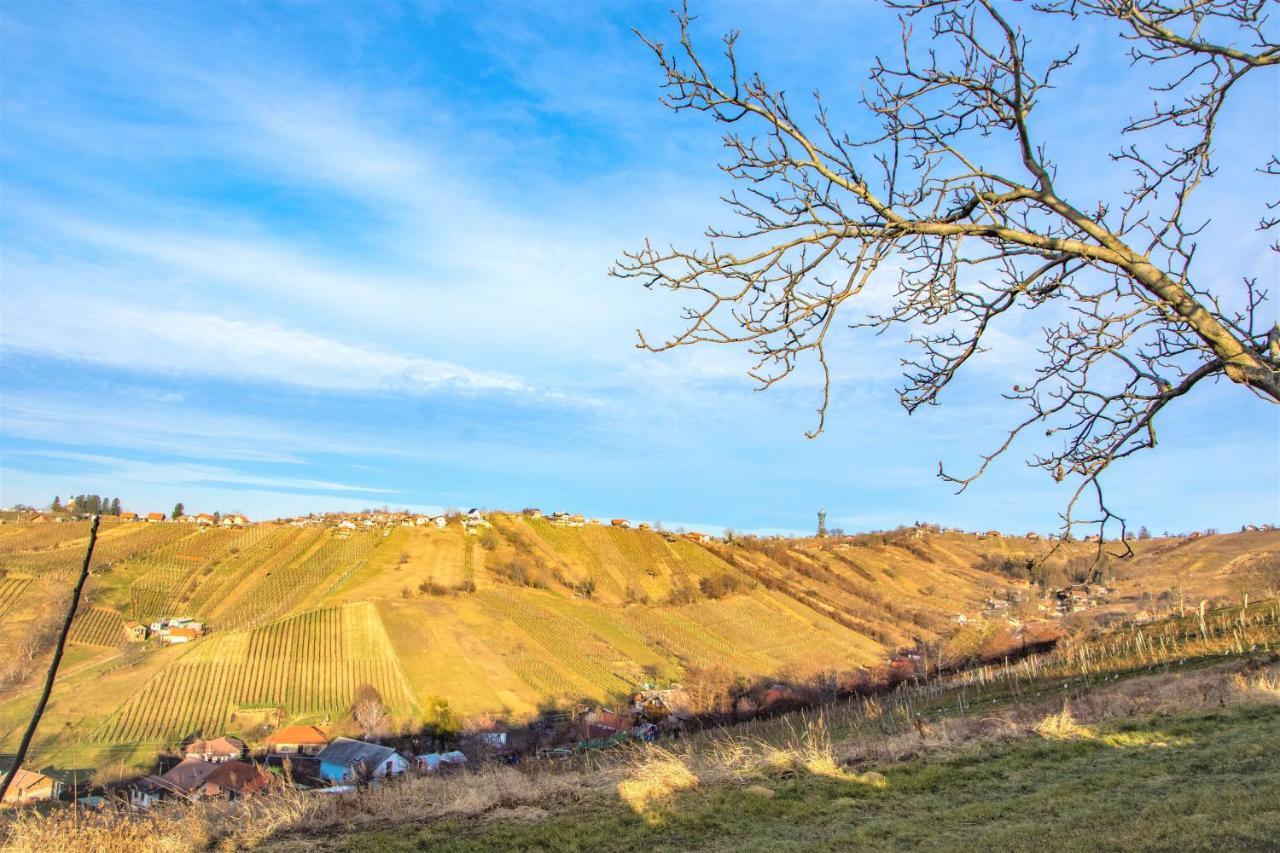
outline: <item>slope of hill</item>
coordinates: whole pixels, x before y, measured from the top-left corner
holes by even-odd
[[[285,787],[234,803],[176,800],[141,813],[121,803],[81,814],[63,807],[45,817],[21,813],[0,824],[8,848],[35,853],[55,846],[86,849],[459,850],[508,849],[618,850],[865,849],[1271,850],[1280,825],[1273,794],[1280,781],[1274,756],[1280,746],[1280,603],[1270,600],[1072,639],[1045,654],[949,675],[943,674],[806,711],[604,751],[576,761],[529,761],[518,767],[487,763],[443,774],[412,775],[336,796]]]
[[[1032,540],[910,531],[845,540],[750,540],[703,543],[661,532],[599,526],[555,527],[540,519],[495,513],[492,530],[466,536],[460,525],[349,530],[265,524],[211,531],[178,523],[103,525],[85,607],[72,632],[72,646],[34,749],[36,764],[88,770],[147,766],[157,751],[195,735],[239,734],[253,740],[268,726],[297,721],[336,724],[344,718],[360,684],[376,688],[397,726],[448,724],[481,713],[519,723],[546,707],[616,700],[641,684],[688,679],[707,669],[756,681],[808,679],[817,673],[850,673],[885,661],[906,646],[936,647],[957,628],[957,615],[980,621],[983,611],[1036,617],[1046,605],[1018,573],[1049,545]],[[11,664],[0,699],[0,748],[13,746],[32,705],[46,647],[87,538],[87,523],[0,526],[1,656]],[[1280,545],[1280,533],[1261,533],[1139,543],[1138,557],[1116,567],[1115,591],[1098,610],[1124,613],[1217,595],[1260,594]],[[199,618],[211,628],[209,636],[182,647],[125,643],[122,622],[180,616]],[[1076,559],[1092,546],[1076,543],[1056,559]]]

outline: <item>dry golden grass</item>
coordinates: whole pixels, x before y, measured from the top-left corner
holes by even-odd
[[[1088,730],[1080,726],[1071,713],[1068,703],[1064,701],[1062,709],[1058,712],[1047,715],[1032,727],[1034,732],[1044,738],[1057,740],[1077,738],[1086,734]]]
[[[144,850],[153,853],[183,853],[205,849],[237,850],[254,848],[279,831],[306,825],[316,814],[316,803],[299,791],[281,790],[274,793],[233,802],[221,801],[171,802],[140,813],[120,804],[110,804],[101,810],[61,809],[45,816],[29,809],[14,813],[5,828],[4,849],[22,853],[46,853],[51,850],[84,851],[88,853],[133,853]]]
[[[251,849],[279,833],[293,831],[285,845],[305,850],[315,836],[365,826],[398,826],[436,819],[485,816],[492,820],[539,821],[559,811],[617,797],[637,813],[647,814],[682,791],[724,785],[766,797],[771,785],[810,775],[881,788],[889,784],[884,774],[859,767],[980,748],[991,743],[1036,738],[1096,737],[1094,726],[1112,719],[1253,704],[1280,704],[1280,663],[1239,660],[1198,671],[1134,679],[1094,689],[1064,705],[1059,701],[1013,708],[999,713],[952,718],[904,733],[866,735],[834,743],[823,717],[803,717],[782,736],[771,739],[726,734],[698,744],[684,743],[678,750],[649,746],[624,753],[595,768],[533,769],[495,767],[440,777],[408,778],[348,795],[319,795],[287,790],[235,802],[169,803],[142,814],[117,806],[78,815],[66,808],[45,816],[29,811],[13,813],[5,829],[4,848],[27,853],[50,850],[103,851],[177,851]],[[1159,747],[1169,744],[1112,734],[1105,736],[1109,745]]]
[[[668,799],[675,793],[697,787],[700,779],[686,765],[683,759],[674,753],[661,748],[649,746],[638,760],[634,760],[628,772],[628,777],[617,783],[616,790],[619,798],[625,802],[637,813],[644,813],[654,805]]]

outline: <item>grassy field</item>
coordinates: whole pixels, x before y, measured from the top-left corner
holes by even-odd
[[[1115,850],[1273,850],[1280,835],[1280,811],[1273,796],[1280,787],[1280,707],[1266,706],[1108,723],[1086,738],[1028,740],[882,767],[883,787],[855,777],[806,773],[757,786],[718,785],[677,794],[641,814],[621,803],[593,804],[556,814],[514,814],[506,819],[443,821],[347,835],[331,841],[306,840],[323,850],[458,850],[526,849],[599,851],[708,850]]]
[[[99,850],[260,848],[285,853],[297,851],[534,849],[576,851],[709,850],[1273,850],[1280,833],[1280,763],[1280,608],[1266,602],[1242,609],[1108,633],[1026,665],[1001,666],[1002,675],[966,673],[899,687],[892,695],[850,700],[813,710],[567,761],[515,767],[486,766],[443,777],[410,778],[335,798],[284,790],[251,803],[213,804],[176,802],[144,815],[124,808],[75,816],[65,809],[47,818],[19,817],[4,828],[10,849],[33,852],[57,845]]]
[[[246,708],[281,722],[339,720],[365,680],[382,692],[400,725],[416,725],[443,702],[458,719],[486,713],[517,725],[546,706],[564,707],[585,700],[612,705],[642,683],[680,681],[694,668],[717,668],[752,682],[802,681],[818,673],[852,676],[918,642],[937,646],[957,631],[957,615],[1010,631],[1002,613],[982,615],[989,599],[1009,600],[1021,620],[1039,615],[1028,586],[982,568],[991,555],[1024,561],[1050,547],[1034,540],[944,534],[867,538],[850,543],[804,540],[699,543],[660,532],[605,527],[558,528],[539,520],[497,513],[492,534],[468,537],[459,526],[343,531],[270,525],[204,531],[187,524],[103,524],[84,610],[72,630],[72,654],[35,745],[35,762],[102,770],[108,762],[120,767],[193,734],[214,735],[233,730]],[[1114,593],[1097,612],[1167,611],[1177,603],[1263,590],[1258,569],[1280,554],[1280,533],[1255,533],[1138,543],[1138,557],[1118,566]],[[0,527],[0,660],[20,660],[30,636],[47,636],[81,558],[88,525],[76,523]],[[182,649],[122,643],[123,619],[195,616],[211,626],[210,636]],[[36,651],[26,674],[0,692],[0,751],[15,744],[48,654]],[[1080,555],[1092,547],[1079,542],[1066,550]]]

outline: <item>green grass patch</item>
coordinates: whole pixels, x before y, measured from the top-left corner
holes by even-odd
[[[521,849],[588,850],[1078,850],[1273,850],[1280,835],[1280,761],[1280,707],[1247,706],[1227,711],[1125,721],[1094,729],[1095,737],[1061,740],[1031,739],[877,769],[889,779],[882,789],[847,779],[804,777],[771,784],[772,798],[731,785],[716,785],[685,793],[641,816],[609,798],[572,806],[539,820],[443,821],[347,835],[329,841],[328,850],[464,850]]]

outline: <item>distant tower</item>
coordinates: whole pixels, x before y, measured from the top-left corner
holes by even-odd
[[[817,514],[818,520],[817,533],[818,537],[825,537],[827,534],[825,522],[826,518],[826,512],[824,508],[820,508]]]

